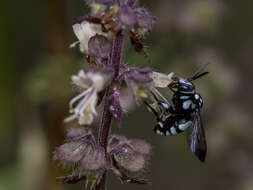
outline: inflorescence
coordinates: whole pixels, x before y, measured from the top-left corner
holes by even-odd
[[[73,29],[78,41],[70,45],[72,47],[79,46],[81,52],[85,57],[89,65],[89,71],[81,70],[77,75],[71,76],[72,83],[80,89],[80,93],[70,101],[69,106],[70,116],[65,119],[66,123],[74,120],[78,121],[78,126],[68,130],[64,144],[56,148],[54,155],[54,159],[59,161],[65,166],[71,166],[72,172],[69,176],[61,177],[62,182],[71,184],[83,180],[91,184],[91,188],[102,189],[106,189],[106,177],[108,171],[112,171],[119,180],[123,183],[129,183],[146,184],[150,183],[147,179],[143,179],[134,174],[144,171],[148,164],[148,158],[151,152],[151,145],[144,140],[134,139],[128,139],[123,136],[110,134],[111,123],[113,119],[121,126],[121,118],[125,111],[121,106],[122,90],[125,85],[137,103],[140,103],[142,98],[146,98],[150,96],[150,92],[154,93],[161,97],[160,92],[155,88],[164,88],[171,84],[173,73],[169,75],[155,72],[149,67],[145,66],[139,67],[129,66],[122,63],[121,59],[123,52],[124,40],[129,39],[134,49],[150,63],[150,57],[142,41],[151,30],[152,26],[156,19],[144,8],[134,8],[135,0],[85,0],[91,9],[90,15],[84,17],[80,23],[73,25]],[[90,126],[97,118],[98,112],[97,108],[100,104],[103,108],[97,141],[91,130]]]

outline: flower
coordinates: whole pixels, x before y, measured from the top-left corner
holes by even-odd
[[[131,67],[126,70],[124,74],[124,78],[128,87],[132,92],[133,95],[136,100],[137,103],[139,99],[139,97],[146,97],[146,95],[145,90],[148,89],[152,82],[152,78],[149,76],[152,71],[153,70],[148,67]],[[144,90],[144,91],[141,90],[145,89]]]
[[[91,37],[88,43],[89,55],[98,63],[103,63],[103,60],[108,59],[109,56],[111,52],[112,45],[111,43],[105,36],[96,34],[95,36]]]
[[[120,9],[118,13],[118,20],[119,20],[121,24],[129,26],[130,28],[134,26],[137,22],[137,19],[133,8],[128,5],[127,3],[123,3],[122,5],[121,3]]]
[[[152,27],[153,24],[156,19],[154,16],[150,15],[148,11],[144,8],[137,8],[136,7],[135,12],[137,18],[137,22],[139,27],[147,29],[149,31],[151,31]]]
[[[131,29],[135,28],[136,29],[138,30],[138,28],[141,29],[146,29],[147,31],[151,31],[152,27],[153,24],[156,19],[154,16],[150,15],[148,11],[144,8],[134,8],[128,5],[128,3],[122,3],[120,6],[120,8],[118,14],[118,21],[123,25],[127,26]]]
[[[107,34],[102,32],[101,27],[99,24],[96,24],[85,21],[84,21],[80,24],[74,24],[73,26],[73,30],[79,41],[74,43],[69,46],[71,47],[75,47],[75,45],[79,43],[80,45],[80,51],[83,53],[88,54],[88,43],[91,37],[96,36],[94,35],[98,34],[102,35],[107,36]]]
[[[97,93],[103,90],[105,86],[105,85],[109,79],[109,76],[101,73],[88,72],[86,75],[82,69],[77,75],[72,76],[72,82],[79,87],[84,90],[83,92],[72,99],[69,104],[70,109],[70,113],[72,113],[73,114],[63,121],[68,122],[78,118],[79,125],[90,125],[93,121],[94,117],[97,113],[95,108],[97,104],[98,97]],[[76,107],[74,104],[77,103]]]

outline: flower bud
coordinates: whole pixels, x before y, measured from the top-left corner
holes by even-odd
[[[100,35],[96,35],[91,38],[90,39],[88,43],[89,54],[90,56],[95,58],[96,59],[101,59],[105,58],[110,54],[112,46],[110,41],[104,36]]]

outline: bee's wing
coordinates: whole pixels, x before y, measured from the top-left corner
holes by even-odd
[[[206,157],[207,150],[207,146],[205,137],[205,133],[203,128],[203,124],[200,116],[200,112],[198,109],[196,112],[192,114],[193,124],[193,126],[189,128],[187,138],[188,136],[188,143],[192,152],[197,156],[200,161],[204,162]]]

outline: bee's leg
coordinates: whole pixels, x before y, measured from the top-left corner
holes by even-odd
[[[153,113],[157,118],[157,123],[158,121],[157,125],[153,128],[153,130],[156,134],[163,135],[164,135],[163,131],[160,129],[162,129],[164,124],[163,123],[161,119],[161,118],[156,110],[149,104],[145,101],[144,102],[146,105]]]
[[[163,110],[162,113],[163,111],[168,112],[172,114],[176,113],[175,112],[174,109],[170,103],[157,99],[159,98],[152,92],[151,92],[153,96],[157,102],[159,106],[159,108]]]
[[[149,102],[144,101],[144,102],[146,105],[152,112],[157,118],[159,121],[160,118],[158,112],[149,104],[147,103]]]
[[[174,93],[177,92],[170,86],[167,87]]]

